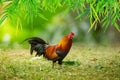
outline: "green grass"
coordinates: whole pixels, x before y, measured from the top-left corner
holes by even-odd
[[[34,58],[34,54],[32,57],[29,53],[29,49],[20,49],[22,48],[10,49],[6,50],[0,49],[0,80],[120,80],[120,48],[119,44],[118,46],[113,45],[115,46],[101,46],[97,45],[93,46],[78,44],[73,44],[73,46],[70,51],[70,52],[65,59],[64,59],[62,68],[60,69],[58,65],[56,63],[55,68],[56,69],[52,69],[52,62],[45,59],[41,56],[40,58]]]

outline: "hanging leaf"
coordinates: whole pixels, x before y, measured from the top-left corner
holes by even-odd
[[[45,16],[39,13],[38,12],[38,16],[45,20],[48,20]]]
[[[90,7],[93,12],[95,15],[97,20],[100,22],[100,20],[97,14],[97,13],[94,8],[92,4],[90,4]]]
[[[86,14],[84,12],[80,14],[74,19],[78,19],[84,16]]]
[[[115,21],[113,24],[118,31],[120,32],[120,27]]]
[[[7,20],[7,15],[6,15],[2,16],[2,18],[0,20],[0,26],[5,20],[6,18]]]
[[[12,22],[13,20],[16,21],[18,17],[20,20],[19,22],[23,24],[24,24],[24,19],[29,25],[33,24],[34,19],[39,16],[41,20],[41,18],[45,20],[48,20],[44,15],[43,13],[44,11],[54,13],[60,8],[62,8],[64,12],[65,15],[69,12],[73,11],[78,13],[77,17],[74,19],[82,19],[82,16],[86,16],[89,17],[90,25],[89,31],[93,29],[98,22],[101,22],[103,26],[101,27],[105,28],[105,31],[108,28],[111,23],[113,24],[115,28],[119,31],[119,26],[117,22],[115,21],[119,20],[120,22],[120,13],[119,15],[120,9],[120,5],[119,1],[115,0],[0,0],[0,4],[8,3],[3,8],[4,11],[1,13],[0,14],[1,15],[7,15],[2,17],[1,17],[0,21],[0,25],[6,18],[12,19],[10,21]],[[14,23],[17,25],[15,22]],[[96,27],[97,29],[97,26]]]

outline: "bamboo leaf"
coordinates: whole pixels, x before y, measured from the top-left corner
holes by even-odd
[[[92,4],[90,4],[90,6],[93,11],[95,15],[97,20],[100,22],[100,20],[97,14],[97,13],[94,8]]]
[[[2,16],[2,18],[0,20],[0,25],[4,22],[7,17],[7,15],[6,15]]]
[[[38,16],[45,20],[48,20],[45,16],[39,13],[38,12]]]
[[[93,19],[93,16],[92,16],[92,10],[90,9],[90,14],[89,15],[90,15],[90,25],[92,25],[92,19]],[[92,29],[92,26],[90,26],[89,30],[88,31],[89,32],[89,30],[91,30]],[[90,28],[91,28],[91,29]]]
[[[104,31],[105,32],[110,24],[110,21],[107,21],[103,23],[103,27],[105,28]]]
[[[42,7],[45,7],[46,5],[46,0],[43,0],[42,5]]]
[[[118,31],[120,32],[120,27],[115,21],[113,24]]]
[[[94,26],[96,22],[97,24],[97,19],[96,18],[90,27],[88,31],[89,32]]]
[[[13,20],[16,21],[18,17],[21,20],[18,22],[23,23],[22,19],[31,24],[33,24],[34,19],[35,17],[39,17],[45,20],[49,20],[44,16],[46,15],[42,14],[43,11],[55,13],[56,12],[58,8],[62,8],[64,12],[65,16],[68,12],[72,11],[74,12],[78,12],[77,18],[76,16],[75,19],[81,18],[83,16],[88,16],[89,18],[90,23],[90,27],[88,31],[89,31],[95,27],[96,23],[102,21],[103,28],[107,29],[111,23],[114,25],[117,30],[119,30],[119,25],[116,23],[115,22],[116,20],[120,21],[120,13],[119,15],[120,9],[120,5],[119,1],[115,0],[0,0],[0,4],[4,5],[4,2],[7,3],[5,2],[9,3],[5,5],[2,9],[4,9],[4,12],[0,13],[0,15],[7,15],[2,17],[1,17],[0,21],[0,25],[8,16],[8,19],[12,19],[10,21],[12,22]],[[16,23],[15,23],[16,25],[18,24]],[[65,9],[67,10],[64,10]]]
[[[67,15],[70,10],[70,8],[68,8],[63,12],[65,16]]]
[[[78,19],[85,15],[84,12],[80,14],[74,19]]]

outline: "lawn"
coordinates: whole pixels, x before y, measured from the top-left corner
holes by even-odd
[[[31,56],[29,53],[29,49],[25,49],[17,47],[18,48],[8,49],[0,49],[0,80],[120,80],[120,45],[93,45],[77,44],[73,44],[73,45],[69,53],[63,62],[62,68],[60,68],[58,64],[56,64],[54,69],[52,69],[52,62],[47,60],[41,56],[42,57],[34,57],[34,55]]]

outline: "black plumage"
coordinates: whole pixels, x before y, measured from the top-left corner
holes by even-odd
[[[46,43],[43,39],[36,37],[30,37],[32,38],[28,38],[23,41],[24,43],[24,41],[28,41],[31,46],[30,51],[31,56],[33,53],[33,51],[36,51],[36,55],[34,56],[39,56],[43,54],[44,54],[46,45],[48,45],[48,43]]]

